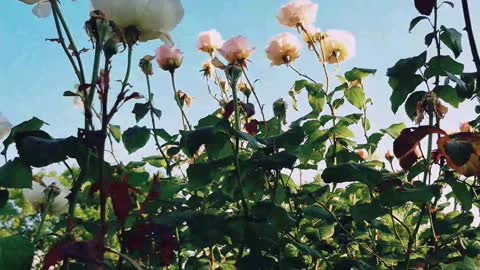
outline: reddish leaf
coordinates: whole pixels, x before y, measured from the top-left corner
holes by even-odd
[[[472,133],[458,133],[440,138],[437,143],[441,153],[445,158],[449,167],[450,167],[458,173],[468,177],[469,176],[480,176],[480,134]]]
[[[239,102],[239,103],[241,110],[239,111],[247,116],[247,118],[253,116],[255,113],[255,108],[253,104],[249,103]],[[231,101],[225,105],[223,114],[224,118],[228,118],[233,114],[235,109],[233,100]]]
[[[82,241],[80,242],[63,242],[58,244],[50,249],[45,257],[43,266],[42,270],[47,270],[51,267],[66,259],[73,259],[81,263],[93,265],[100,265],[102,256],[105,251],[104,247],[100,245],[98,241]]]
[[[146,257],[153,256],[158,258],[163,266],[168,266],[174,257],[177,246],[176,240],[172,230],[164,226],[157,224],[137,224],[128,232],[127,239],[127,248],[132,251],[138,252]]]
[[[399,159],[400,166],[405,170],[410,169],[417,161],[419,157],[418,154],[418,146],[421,140],[427,136],[427,135],[435,133],[445,135],[447,134],[441,129],[430,126],[420,126],[420,127],[404,129],[401,134],[394,142],[393,148],[395,156]]]
[[[415,6],[418,11],[423,15],[430,16],[436,4],[436,0],[415,0]]]
[[[251,120],[250,122],[245,124],[245,128],[248,133],[253,136],[257,135],[259,128],[259,121],[255,120]]]
[[[121,182],[114,182],[110,183],[108,190],[108,194],[110,195],[112,202],[114,212],[118,220],[121,225],[125,224],[127,218],[130,211],[133,207],[131,202],[129,190],[129,186],[128,182],[125,181]]]

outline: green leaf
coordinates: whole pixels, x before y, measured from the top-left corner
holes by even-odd
[[[398,124],[394,124],[387,128],[381,130],[382,132],[387,134],[393,138],[394,139],[398,138],[400,136],[402,129],[403,131],[406,127],[404,123],[400,123]]]
[[[143,161],[147,162],[150,165],[157,168],[165,168],[167,167],[167,163],[165,159],[161,156],[151,156],[143,158]]]
[[[456,90],[452,86],[446,85],[442,85],[435,87],[434,92],[440,98],[457,109],[460,103],[460,99]]]
[[[112,136],[118,143],[121,142],[122,138],[121,127],[117,125],[110,125],[110,132]]]
[[[64,97],[74,97],[81,96],[77,93],[75,93],[71,91],[65,91],[63,94]]]
[[[455,6],[453,2],[449,1],[443,1],[443,3],[448,5],[452,8],[456,7]]]
[[[416,91],[409,96],[405,103],[405,109],[406,113],[411,120],[413,121],[416,117],[416,111],[417,103],[421,101],[426,94],[426,92],[424,91]]]
[[[259,167],[263,168],[265,170],[276,169],[293,168],[294,165],[298,157],[286,151],[281,151],[281,152],[267,156],[262,157],[258,158],[253,158],[253,162]]]
[[[133,108],[132,112],[135,116],[136,121],[137,123],[143,119],[146,116],[150,109],[149,103],[136,103]]]
[[[395,65],[387,70],[387,75],[388,77],[392,77],[399,78],[404,77],[407,75],[412,75],[416,73],[419,69],[425,65],[427,56],[427,52],[426,51],[415,57],[402,59],[398,61]]]
[[[412,75],[398,78],[394,77],[390,77],[389,84],[393,90],[392,94],[390,98],[391,104],[391,108],[394,113],[396,113],[401,105],[405,102],[410,93],[414,92],[419,85],[424,81],[423,77],[417,74]]]
[[[138,150],[145,146],[149,140],[150,136],[150,132],[148,128],[144,127],[134,126],[134,127],[127,129],[123,134],[123,142],[125,147],[129,153],[130,154],[137,151]]]
[[[442,270],[467,270],[478,269],[478,264],[477,260],[474,259],[469,257],[459,257],[457,262],[446,264],[441,263]]]
[[[455,58],[458,58],[463,51],[462,44],[462,34],[455,29],[453,28],[446,28],[445,26],[441,26],[441,29],[442,33],[440,34],[440,38],[443,43],[449,48],[451,49],[455,56]]]
[[[33,177],[31,168],[22,162],[19,158],[15,158],[13,161],[9,161],[4,165],[0,169],[0,186],[6,188],[32,188],[32,179]]]
[[[431,45],[436,35],[436,32],[430,32],[432,33],[428,33],[425,37],[425,44],[428,48]]]
[[[7,204],[9,197],[9,191],[7,190],[0,190],[0,208],[2,208]]]
[[[446,177],[443,181],[449,185],[452,189],[452,191],[456,199],[459,201],[462,206],[464,211],[470,211],[472,207],[473,199],[472,193],[464,182],[461,182],[456,179],[452,177]]]
[[[423,20],[429,20],[429,18],[425,16],[419,16],[415,18],[410,22],[409,32],[411,33],[411,32],[415,27],[417,24]]]
[[[156,129],[155,131],[154,129],[154,134],[162,139],[166,142],[171,142],[175,141],[178,137],[178,135],[174,136],[170,135],[165,129]]]
[[[346,91],[345,92],[346,99],[354,106],[359,109],[363,109],[366,99],[365,93],[363,89],[363,88],[356,86],[358,87],[353,87],[349,89]]]
[[[345,163],[325,169],[322,174],[322,179],[327,183],[333,183],[356,182],[360,182],[369,186],[376,186],[382,182],[382,174],[381,172],[368,167],[362,164],[349,163]]]
[[[17,133],[29,132],[34,131],[38,131],[46,123],[39,119],[35,117],[18,125],[12,128],[10,133],[8,137],[4,140],[3,145],[4,143],[4,150],[0,154],[5,155],[10,144],[14,142],[15,137]]]
[[[428,79],[437,76],[448,76],[446,72],[457,75],[461,75],[464,69],[464,65],[454,60],[449,56],[435,56],[427,63],[427,67],[424,73],[425,78]]]
[[[162,111],[161,110],[156,108],[152,108],[152,111],[155,116],[159,119],[161,119],[162,113]]]
[[[323,86],[320,84],[306,84],[306,89],[308,93],[308,101],[313,111],[313,112],[320,113],[323,111],[323,108],[326,100],[325,95],[322,89]]]
[[[163,179],[160,179],[158,185],[159,200],[169,200],[173,198],[178,193],[184,189],[186,185],[186,183],[178,179],[172,178],[167,178]]]
[[[373,69],[355,68],[352,69],[352,70],[345,73],[345,79],[351,82],[359,80],[362,80],[370,75],[375,75],[377,70]]]
[[[377,218],[385,215],[389,213],[388,209],[385,208],[381,206],[377,201],[373,203],[361,204],[357,204],[352,207],[351,210],[351,214],[353,218],[357,221],[371,221]]]
[[[4,269],[27,270],[31,269],[33,260],[34,252],[34,247],[32,243],[25,237],[17,235],[12,235],[4,238],[0,238],[0,269]]]
[[[408,202],[421,203],[425,203],[430,201],[434,197],[435,197],[438,192],[437,187],[429,186],[420,186],[418,187],[412,187],[414,188],[405,187],[402,189],[391,190],[381,193],[379,197],[380,202],[384,205],[391,207],[403,205]]]
[[[319,234],[321,240],[327,240],[333,237],[335,230],[335,225],[334,223],[332,224],[328,224],[321,226],[318,228]]]

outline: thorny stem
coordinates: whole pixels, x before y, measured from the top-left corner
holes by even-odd
[[[475,39],[473,32],[472,24],[470,14],[468,0],[462,0],[462,4],[465,21],[466,26],[465,29],[468,35],[468,38],[471,49],[472,54],[474,63],[476,67],[477,73],[476,71],[477,86],[477,90],[479,86],[480,88],[480,58]]]
[[[266,133],[267,137],[269,136],[268,123],[267,125],[266,118],[264,112],[263,106],[260,101],[257,94],[256,95],[255,87],[251,82],[248,76],[244,67],[242,66],[241,66],[243,74],[254,96],[261,113],[263,122],[264,122],[265,126]],[[236,95],[236,94],[237,93],[233,94]],[[233,92],[233,89],[232,90]]]
[[[192,127],[187,117],[182,105],[178,96],[178,92],[176,87],[175,80],[174,71],[170,71],[172,87],[174,94],[174,98],[181,113],[182,117],[182,121],[184,126],[184,130],[187,130],[187,126],[189,131],[192,130]]]

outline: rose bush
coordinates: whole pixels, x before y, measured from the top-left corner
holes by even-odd
[[[370,76],[380,76],[375,69],[359,68],[341,72],[344,61],[354,62],[357,49],[354,34],[343,30],[320,31],[315,25],[319,5],[309,0],[295,0],[281,7],[277,18],[280,24],[296,30],[275,36],[265,50],[265,56],[274,66],[281,66],[299,78],[284,91],[292,100],[278,99],[269,107],[264,105],[257,94],[257,86],[246,68],[256,64],[249,61],[255,50],[244,35],[223,42],[220,32],[213,30],[200,33],[196,49],[210,57],[201,70],[208,92],[216,104],[214,110],[194,124],[189,118],[187,109],[196,109],[189,94],[177,89],[176,73],[182,72],[183,52],[174,46],[168,33],[183,19],[183,8],[179,0],[90,0],[93,8],[84,26],[93,46],[91,52],[78,50],[58,1],[22,1],[49,7],[57,30],[59,44],[72,67],[79,86],[63,95],[72,98],[84,116],[84,126],[70,137],[57,138],[43,130],[46,122],[35,117],[14,126],[0,114],[0,137],[3,141],[5,162],[0,168],[0,269],[349,269],[478,269],[480,265],[480,232],[473,219],[480,202],[478,198],[480,169],[480,116],[460,125],[458,133],[449,134],[440,128],[449,108],[458,108],[465,100],[479,100],[480,60],[475,46],[470,49],[479,70],[468,73],[457,59],[463,52],[461,31],[439,25],[439,10],[457,6],[448,1],[416,1],[409,5],[423,14],[410,22],[410,32],[421,22],[430,22],[431,30],[425,37],[426,46],[433,49],[393,62],[386,75],[391,87],[391,108],[396,114],[402,107],[411,123],[382,123],[383,129],[373,131],[367,113],[373,102],[367,95]],[[152,92],[151,79],[158,69],[170,75],[169,86],[184,129],[173,135],[157,123],[163,115]],[[124,148],[130,155],[149,146],[157,154],[126,163],[116,158],[114,146]],[[136,126],[126,128],[111,123],[125,104],[132,104]],[[167,43],[142,59],[132,59],[139,43],[161,38]],[[124,79],[117,85],[111,74],[113,59],[127,57]],[[313,57],[318,65],[318,74],[306,74],[294,65],[300,57]],[[464,0],[461,7],[470,44],[475,44],[468,5]],[[133,71],[145,77],[144,92],[134,92],[129,82]],[[67,170],[63,173],[33,173],[52,164],[63,164]],[[289,106],[305,114],[296,120],[287,115]],[[392,151],[378,152],[381,140],[390,142]],[[91,69],[86,69],[84,53],[94,56]],[[304,171],[316,171],[316,176],[304,181]],[[305,110],[296,103],[305,98],[309,107]]]

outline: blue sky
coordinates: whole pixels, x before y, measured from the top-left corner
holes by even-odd
[[[72,98],[61,97],[64,90],[72,90],[76,82],[70,67],[59,46],[44,39],[56,37],[52,18],[38,19],[31,14],[31,7],[15,0],[3,0],[0,21],[2,37],[0,44],[0,86],[0,110],[14,125],[35,115],[51,124],[46,130],[56,137],[75,135],[78,127],[82,127],[83,115],[73,107]],[[263,103],[267,104],[267,114],[271,115],[270,104],[280,96],[289,101],[288,92],[292,84],[298,77],[286,68],[271,67],[264,54],[264,49],[272,37],[282,32],[291,31],[279,25],[275,17],[280,6],[288,1],[281,0],[184,0],[185,18],[172,33],[175,43],[185,54],[184,64],[177,73],[178,87],[193,97],[193,107],[187,112],[193,122],[215,109],[215,102],[208,97],[206,85],[199,72],[207,56],[195,50],[198,32],[216,28],[225,39],[241,34],[247,36],[257,51],[248,67],[251,79],[259,79],[257,91]],[[357,57],[339,68],[338,73],[342,73],[354,67],[379,69],[377,75],[365,82],[367,95],[373,98],[374,105],[370,113],[374,129],[384,128],[392,123],[402,121],[411,124],[402,110],[395,117],[390,110],[389,98],[391,91],[385,75],[387,68],[391,66],[400,58],[416,55],[424,50],[423,37],[428,29],[427,24],[423,24],[416,28],[413,34],[408,33],[409,21],[417,15],[412,1],[384,0],[316,0],[320,7],[316,26],[323,30],[344,29],[353,33],[357,40]],[[180,127],[180,117],[174,104],[167,74],[155,67],[155,74],[152,82],[156,105],[163,111],[164,115],[159,125],[173,132]],[[62,7],[79,46],[91,48],[82,27],[89,13],[89,0],[68,1],[63,0]],[[144,77],[137,67],[138,60],[145,55],[153,53],[156,47],[161,45],[160,40],[137,46],[134,53],[134,64],[131,82],[135,91],[146,93]],[[459,122],[473,119],[473,105],[466,105],[450,112],[445,122],[446,129],[456,129]],[[441,12],[441,23],[461,30],[464,24],[459,1],[455,0],[456,9],[444,8]],[[313,55],[304,48],[302,58],[294,66],[323,81],[321,68],[314,60]],[[134,103],[124,108],[112,122],[125,129],[135,124],[134,116],[130,113]],[[126,57],[125,53],[114,59],[113,80],[123,78]],[[480,12],[480,1],[470,1],[475,33],[480,33],[480,16],[474,16]],[[459,60],[466,63],[466,70],[473,71],[466,35],[463,40],[465,52]],[[92,57],[91,52],[84,56],[88,73],[91,69]],[[294,120],[300,113],[289,112],[289,119]],[[139,156],[153,152],[149,149],[138,152]],[[348,113],[354,111],[351,106],[341,113]],[[304,101],[301,107],[305,108],[302,113],[308,112]],[[139,125],[149,125],[146,120]],[[392,142],[386,142],[385,149]],[[126,155],[120,150],[121,156]]]

